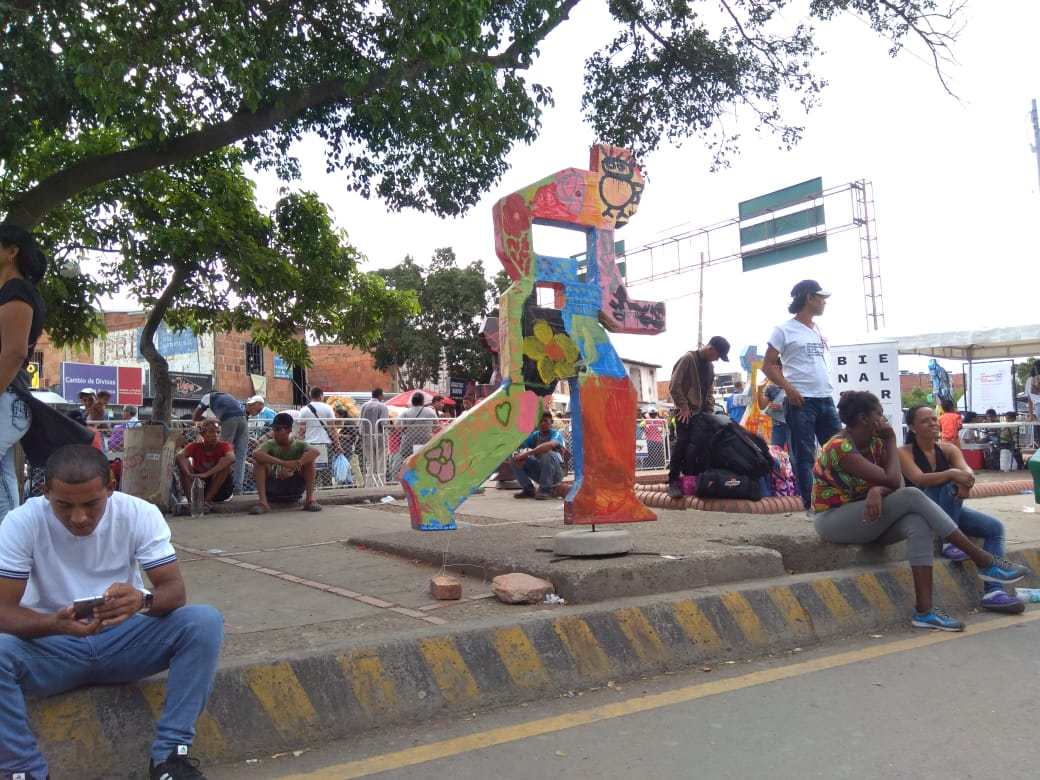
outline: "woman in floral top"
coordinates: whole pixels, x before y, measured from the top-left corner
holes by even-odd
[[[1010,583],[1021,580],[1030,570],[996,557],[973,544],[942,509],[917,488],[904,486],[895,435],[876,396],[868,392],[851,391],[842,394],[837,413],[845,428],[821,447],[815,466],[812,504],[816,512],[815,527],[822,540],[842,544],[863,544],[874,542],[886,545],[905,540],[914,581],[916,610],[911,622],[914,627],[951,631],[963,631],[964,624],[932,606],[933,537],[937,536],[963,550],[978,568],[979,577],[985,582]]]

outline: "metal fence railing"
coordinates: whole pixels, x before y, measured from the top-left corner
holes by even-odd
[[[316,490],[375,487],[398,484],[404,459],[453,422],[451,418],[381,419],[374,429],[368,420],[336,418],[317,423],[313,420],[298,423],[293,432],[294,437],[305,439],[319,450],[316,477]],[[638,422],[635,443],[637,470],[666,469],[670,456],[670,446],[666,420],[647,419]],[[256,490],[253,472],[253,452],[270,437],[270,423],[250,418],[248,425],[248,446],[242,493],[255,494]],[[125,425],[113,420],[109,423],[90,423],[100,434],[100,446],[119,471],[123,459]],[[199,436],[199,425],[191,420],[175,420],[169,425],[180,450]],[[33,469],[27,476],[27,495],[43,494],[43,469]],[[558,420],[556,427],[563,435],[568,451],[572,449],[572,434],[570,420]],[[181,498],[180,480],[175,472],[171,487],[174,497]],[[346,480],[336,479],[345,475],[341,463],[336,462],[340,454],[347,461]],[[565,458],[565,468],[569,474],[572,470],[572,458]]]

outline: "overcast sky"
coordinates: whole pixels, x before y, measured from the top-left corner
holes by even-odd
[[[631,250],[659,237],[732,218],[739,201],[817,176],[830,188],[864,177],[874,182],[887,333],[898,335],[1040,322],[1034,310],[1040,197],[1029,113],[1031,99],[1040,93],[1036,32],[1040,27],[1040,4],[1033,0],[976,1],[965,10],[964,29],[954,49],[958,62],[945,71],[959,100],[947,95],[919,46],[890,60],[885,42],[851,15],[817,25],[822,55],[815,66],[829,82],[821,105],[806,117],[792,100],[787,117],[806,126],[804,139],[792,152],[778,150],[775,137],[755,133],[753,123],[732,116],[728,128],[742,135],[741,151],[728,169],[712,174],[703,144],[693,139],[680,148],[664,147],[645,160],[647,182],[639,212],[617,236]],[[586,0],[546,42],[532,76],[552,85],[557,105],[544,116],[542,135],[532,146],[514,148],[505,179],[461,219],[442,219],[412,212],[391,213],[377,200],[368,201],[345,190],[338,174],[327,174],[319,140],[301,146],[303,178],[291,186],[317,191],[373,269],[397,264],[408,253],[425,262],[437,247],[452,246],[462,262],[481,258],[491,274],[500,268],[493,250],[491,207],[498,198],[564,167],[586,167],[593,136],[579,114],[584,58],[610,38],[613,26],[603,3]],[[738,262],[709,268],[705,277],[704,333],[727,335],[737,353],[754,343],[762,353],[771,327],[787,316],[788,290],[798,279],[815,278],[834,294],[821,325],[833,343],[867,343],[874,338],[867,333],[856,231],[832,238],[829,253],[742,275]],[[667,332],[655,337],[614,336],[620,354],[670,367],[679,354],[695,345],[697,329],[697,273],[688,273],[660,282],[633,286],[633,297],[667,301]],[[564,231],[536,231],[536,252],[567,255],[583,247],[583,241]],[[280,183],[260,174],[258,191],[264,203],[273,204]],[[827,204],[829,224],[847,218],[848,206]],[[629,278],[645,276],[649,268],[633,259]],[[917,369],[926,361],[918,359],[901,367]],[[798,14],[788,10],[786,22],[798,23]]]

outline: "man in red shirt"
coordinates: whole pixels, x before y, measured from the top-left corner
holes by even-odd
[[[201,439],[189,444],[176,456],[184,495],[190,498],[192,485],[195,478],[201,478],[205,484],[205,501],[209,504],[227,500],[232,495],[233,487],[232,471],[235,463],[235,456],[233,448],[229,442],[221,441],[218,423],[214,420],[207,420],[202,423],[200,430]]]

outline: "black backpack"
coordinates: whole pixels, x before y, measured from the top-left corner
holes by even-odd
[[[735,423],[730,422],[715,434],[711,442],[709,464],[712,468],[727,470],[739,475],[745,475],[755,480],[769,474],[773,465],[773,460],[768,447],[764,440]]]
[[[763,497],[757,480],[742,474],[738,474],[722,469],[709,469],[701,474],[698,478],[696,493],[697,497],[706,498],[741,499],[759,500]]]
[[[719,416],[705,412],[692,414],[687,424],[689,428],[689,441],[685,455],[683,473],[690,475],[698,475],[710,467],[710,456],[713,438],[724,428],[725,423]]]

